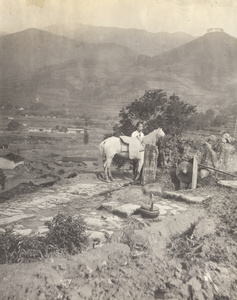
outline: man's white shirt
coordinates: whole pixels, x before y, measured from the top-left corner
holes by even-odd
[[[136,137],[140,139],[138,140],[143,140],[144,136],[144,134],[143,133],[136,130],[136,131],[133,132],[131,136],[132,137]]]

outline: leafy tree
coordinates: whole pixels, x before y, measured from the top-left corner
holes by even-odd
[[[206,114],[206,121],[207,125],[211,125],[213,122],[215,118],[215,111],[211,109],[209,109],[207,110],[205,116]]]
[[[13,120],[9,122],[8,125],[7,130],[10,131],[14,131],[20,129],[21,125],[20,123],[14,120]]]
[[[225,125],[227,120],[226,116],[220,114],[216,116],[213,122],[213,126],[218,126]]]
[[[84,143],[85,145],[89,143],[89,134],[87,130],[85,128],[84,133]]]
[[[207,125],[206,122],[206,118],[205,113],[204,115],[201,111],[201,113],[199,113],[193,116],[191,120],[191,128],[197,130],[203,130],[206,126]]]
[[[196,114],[196,107],[185,103],[179,99],[176,95],[173,95],[168,98],[166,93],[162,89],[147,90],[141,98],[135,100],[125,108],[122,109],[119,114],[120,119],[119,123],[114,125],[113,130],[113,134],[106,134],[103,138],[107,138],[112,135],[116,136],[125,135],[130,136],[135,129],[136,123],[139,121],[143,121],[145,126],[144,127],[145,134],[147,134],[153,130],[161,127],[167,135],[174,136],[182,134],[189,128],[192,121],[192,116]],[[120,168],[124,163],[124,159],[115,156],[114,163]],[[162,146],[158,145],[159,149],[164,147]],[[159,165],[163,165],[160,161]],[[161,159],[162,155],[160,155]]]
[[[166,93],[160,89],[146,91],[144,95],[140,98],[135,100],[125,108],[122,109],[119,114],[120,119],[119,124],[116,124],[113,129],[114,131],[114,135],[131,135],[135,128],[136,123],[139,121],[143,121],[145,125],[145,133],[151,132],[151,131],[160,127],[164,130],[166,134],[177,135],[184,133],[190,126],[191,118],[196,112],[196,107],[189,104],[184,103],[177,95],[173,95],[168,98]]]
[[[83,117],[85,125],[85,126],[89,126],[93,125],[93,121],[91,120],[91,116],[89,115],[84,115]]]

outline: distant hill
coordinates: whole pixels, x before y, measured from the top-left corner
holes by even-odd
[[[104,97],[108,97],[108,88],[116,90],[118,86],[114,87],[115,78],[119,78],[121,73],[126,73],[125,69],[128,69],[133,63],[136,58],[135,54],[127,48],[112,44],[100,44],[78,43],[68,38],[52,34],[41,30],[33,29],[29,29],[21,32],[8,35],[0,38],[0,59],[2,63],[0,65],[0,99],[2,104],[11,101],[22,106],[29,106],[38,96],[44,103],[53,107],[55,104],[64,103],[69,99],[71,103],[75,102],[87,104],[90,99],[95,102]]]
[[[0,31],[0,36],[8,35],[6,34],[8,33],[4,31]]]
[[[195,98],[198,94],[200,99],[198,102],[205,103],[205,97],[207,100],[211,94],[213,101],[223,105],[226,101],[232,102],[236,101],[237,93],[237,39],[223,32],[208,33],[186,44],[162,54],[151,58],[144,56],[139,56],[139,60],[136,64],[143,68],[149,69],[149,76],[158,78],[160,76],[162,82],[166,78],[166,83],[169,83],[169,86],[174,86],[173,81],[179,82],[176,90],[180,90],[180,86],[184,86],[184,94],[191,92]],[[161,75],[163,73],[163,79]]]
[[[78,24],[73,24],[70,26],[58,25],[54,25],[46,27],[45,30],[55,34],[64,36],[69,37],[80,42],[93,43],[111,43],[127,47],[136,53],[145,55],[152,56],[156,55],[189,42],[196,38],[192,36],[183,32],[170,33],[164,32],[152,33],[144,30],[134,29],[126,29],[111,27],[104,27],[88,25]]]
[[[2,106],[10,102],[21,107],[33,107],[46,112],[54,110],[67,112],[67,114],[80,114],[86,111],[96,115],[117,115],[122,106],[143,95],[146,89],[162,89],[170,94],[175,92],[182,100],[198,105],[201,110],[214,106],[218,107],[226,103],[236,101],[237,91],[237,39],[232,37],[225,33],[217,32],[209,33],[186,44],[152,57],[135,53],[131,48],[122,46],[117,43],[87,43],[80,40],[57,35],[46,31],[34,29],[29,29],[24,31],[0,37],[0,102]]]
[[[237,39],[223,32],[214,32],[212,33],[208,33],[186,44],[162,54],[150,58],[139,56],[140,64],[145,67],[149,66],[155,69],[167,70],[169,72],[173,72],[183,77],[186,76],[190,76],[197,83],[208,88],[208,85],[216,85],[224,82],[225,81],[232,81],[233,77],[235,77],[237,73]]]

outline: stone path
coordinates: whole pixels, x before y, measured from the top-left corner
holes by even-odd
[[[220,180],[218,183],[219,185],[227,188],[231,188],[237,190],[237,180]]]
[[[76,177],[64,182],[60,182],[50,188],[46,188],[31,194],[21,195],[7,202],[0,204],[0,232],[4,232],[5,227],[13,226],[15,232],[23,235],[36,234],[44,234],[48,230],[44,223],[60,212],[71,215],[75,218],[82,215],[87,225],[91,240],[103,243],[117,230],[123,226],[128,222],[128,218],[132,218],[144,223],[144,220],[139,213],[139,209],[142,204],[148,205],[150,201],[149,193],[145,194],[142,187],[129,185],[127,181],[118,180],[112,183],[105,183],[98,180],[93,182],[87,182],[79,181]],[[165,218],[187,210],[189,206],[189,204],[172,200],[164,199],[158,193],[154,197],[154,209],[159,209],[160,213],[159,217],[154,221],[157,222]]]

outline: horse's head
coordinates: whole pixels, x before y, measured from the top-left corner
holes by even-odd
[[[163,128],[158,128],[156,131],[156,136],[157,140],[160,138],[165,136],[165,134],[163,130],[161,129]]]

